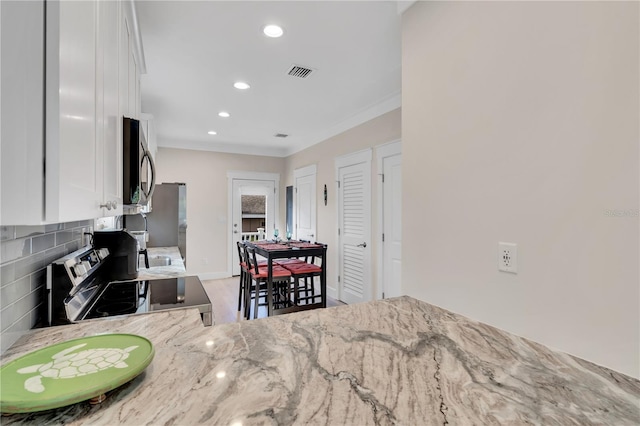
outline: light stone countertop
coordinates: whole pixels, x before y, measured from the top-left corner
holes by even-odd
[[[6,352],[3,363],[34,349],[62,341],[106,331],[139,334],[152,340],[157,354],[145,372],[128,384],[108,394],[108,399],[97,407],[83,402],[48,412],[2,417],[2,424],[175,424],[252,425],[256,424],[403,425],[516,425],[527,424],[550,425],[581,424],[640,425],[640,381],[406,296],[385,300],[317,310],[204,328],[196,309],[173,311],[31,331]]]
[[[142,280],[154,279],[171,278],[185,276],[186,272],[183,260],[178,247],[147,247],[147,254],[149,258],[160,256],[169,256],[171,259],[171,265],[146,268],[142,256],[140,256],[139,270],[137,279]]]

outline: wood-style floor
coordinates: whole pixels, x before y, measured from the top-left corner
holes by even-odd
[[[241,315],[237,312],[238,297],[239,277],[232,277],[223,279],[202,281],[204,287],[211,301],[214,318],[214,324],[231,323],[244,320]],[[327,296],[327,307],[344,305],[344,303]],[[266,307],[259,307],[258,314],[258,318],[263,318],[267,316]]]

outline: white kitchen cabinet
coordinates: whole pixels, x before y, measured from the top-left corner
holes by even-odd
[[[102,195],[102,165],[101,140],[96,138],[96,99],[97,1],[81,2],[47,2],[46,19],[46,114],[45,129],[46,163],[45,196],[45,218],[47,222],[61,222],[100,216]]]
[[[133,1],[117,2],[95,1],[56,1],[27,2],[0,2],[2,51],[1,72],[2,105],[1,126],[2,196],[0,225],[27,225],[62,222],[122,214],[122,116],[139,111],[139,68],[135,62],[144,64],[139,34],[132,33],[137,30]],[[129,69],[133,70],[133,85],[129,87]]]
[[[103,111],[99,116],[103,121],[98,130],[103,136],[103,191],[102,206],[111,203],[112,209],[106,208],[106,216],[122,215],[123,179],[123,170],[122,115],[120,111],[119,91],[120,87],[119,62],[120,34],[119,30],[121,11],[120,2],[102,1],[99,4],[99,55],[103,58],[102,71],[103,83],[98,85],[102,100],[98,99],[98,105],[103,105]]]
[[[46,88],[46,106],[47,116],[45,133],[47,161],[45,218],[49,222],[60,222],[114,215],[122,212],[122,190],[118,188],[122,167],[121,128],[119,124],[118,85],[118,2],[106,2],[86,1],[82,2],[51,2],[47,4]]]
[[[119,17],[119,103],[122,116],[131,117],[129,109],[129,60],[130,50],[131,30],[129,26],[129,22],[123,9]]]
[[[136,59],[133,53],[133,49],[130,48],[128,62],[129,88],[128,98],[130,118],[134,118],[137,119],[138,117],[136,102],[137,98],[137,90],[138,72]],[[131,40],[130,42],[130,46],[131,48]]]
[[[0,92],[2,92],[0,110],[0,182],[1,186],[0,221],[1,225],[34,224],[42,222],[44,189],[43,140],[44,116],[43,112],[44,92],[44,28],[43,23],[45,10],[43,1],[18,2],[0,2],[0,67]]]

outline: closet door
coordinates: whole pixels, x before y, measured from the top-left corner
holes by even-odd
[[[371,150],[362,153],[340,158],[336,163],[339,186],[338,195],[339,249],[339,257],[338,298],[346,303],[355,303],[372,300],[371,265]]]

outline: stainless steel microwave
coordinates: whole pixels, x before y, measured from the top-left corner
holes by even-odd
[[[123,202],[125,211],[129,211],[144,207],[149,204],[155,187],[155,165],[141,128],[139,120],[123,117]]]

